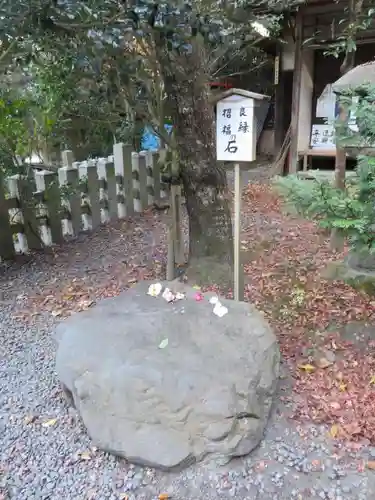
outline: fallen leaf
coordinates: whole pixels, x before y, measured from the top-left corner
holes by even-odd
[[[329,433],[331,437],[335,439],[338,436],[339,432],[339,426],[335,424],[331,426]]]
[[[81,452],[78,454],[81,459],[87,461],[92,459],[92,457],[90,453],[91,452],[86,451],[85,452]]]
[[[361,426],[357,423],[359,422],[353,422],[344,426],[345,430],[349,436],[354,436],[360,434],[362,430]]]
[[[375,461],[368,461],[366,465],[367,465],[367,468],[371,470],[375,470]]]
[[[97,492],[93,489],[92,489],[88,491],[86,495],[87,500],[95,500],[96,495],[97,497]]]
[[[343,379],[343,373],[341,372],[337,372],[336,374],[336,378],[338,381],[342,381]]]
[[[42,427],[50,427],[55,425],[57,421],[57,419],[55,418],[53,419],[51,419],[43,423],[42,422]]]
[[[53,317],[56,317],[61,316],[62,312],[61,310],[55,310],[57,311],[52,311],[51,313]]]
[[[170,498],[168,494],[164,493],[163,494],[159,494],[158,499],[161,500],[168,500]]]
[[[313,365],[309,364],[302,364],[298,365],[298,368],[308,373],[313,373],[311,372],[315,371],[315,367]]]
[[[341,409],[341,405],[337,402],[331,402],[329,406],[334,410],[337,411]]]
[[[345,392],[347,388],[347,384],[342,383],[339,385],[339,389],[341,392]]]
[[[35,415],[30,415],[25,417],[24,422],[27,425],[33,423],[34,423],[37,418],[37,416]]]
[[[169,338],[166,338],[160,342],[159,347],[161,349],[163,349],[167,347],[169,342],[168,339]]]
[[[321,358],[319,358],[316,363],[319,368],[324,369],[328,368],[328,367],[333,365],[333,362],[328,360],[327,358],[323,357]]]
[[[94,302],[93,300],[85,300],[81,301],[78,305],[78,307],[86,309],[92,306]]]
[[[370,380],[369,384],[372,385],[374,385],[375,383],[375,375],[373,375]]]

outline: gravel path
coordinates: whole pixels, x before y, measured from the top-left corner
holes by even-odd
[[[272,419],[261,447],[248,457],[233,461],[228,465],[204,463],[175,474],[168,474],[131,465],[97,450],[87,436],[75,412],[68,408],[61,395],[54,371],[55,344],[53,338],[54,325],[60,318],[53,316],[46,300],[41,302],[46,290],[57,295],[75,278],[86,287],[93,300],[124,288],[136,265],[140,265],[147,276],[157,275],[160,270],[155,262],[163,259],[158,246],[165,241],[162,215],[150,215],[106,229],[66,246],[57,253],[37,256],[31,262],[23,262],[2,270],[0,277],[0,499],[33,500],[60,500],[64,498],[71,500],[153,500],[163,493],[176,500],[220,499],[253,500],[304,500],[308,499],[345,500],[375,500],[375,473],[368,468],[368,461],[375,460],[375,448],[342,446],[327,437],[327,429],[321,426],[301,427],[288,419],[289,409],[286,396],[290,393],[287,378],[280,379],[280,389]],[[41,315],[18,319],[19,311],[30,306],[30,295],[36,296]],[[128,262],[126,255],[136,255],[136,262]]]
[[[375,473],[365,468],[364,463],[375,454],[375,449],[349,450],[334,446],[327,438],[327,429],[318,427],[299,427],[286,419],[287,408],[278,403],[265,439],[260,448],[248,458],[237,460],[225,466],[214,463],[202,464],[176,474],[168,474],[134,466],[96,450],[88,438],[75,412],[67,407],[61,396],[54,371],[54,356],[55,348],[52,336],[53,320],[30,327],[11,319],[11,306],[2,306],[0,310],[2,337],[0,368],[0,483],[0,498],[61,500],[106,499],[151,500],[166,492],[175,500],[221,499],[234,498],[240,500],[279,500],[290,499],[369,500],[375,498]]]

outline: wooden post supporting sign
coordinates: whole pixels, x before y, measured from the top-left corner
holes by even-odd
[[[239,89],[231,89],[216,100],[216,130],[217,160],[234,165],[234,272],[234,299],[241,302],[244,298],[244,290],[243,271],[241,255],[241,196],[242,192],[241,173],[241,164],[254,161],[256,157],[257,127],[255,108],[257,101],[269,98],[266,96]]]
[[[240,165],[237,162],[234,166],[234,299],[238,301],[243,301],[244,297],[244,291],[243,268],[241,258],[241,197],[242,189]]]

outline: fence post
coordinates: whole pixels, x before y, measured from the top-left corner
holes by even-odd
[[[21,210],[18,189],[17,181],[19,176],[15,175],[7,178],[6,180],[8,187],[11,204],[9,210],[9,214],[11,225],[12,234],[17,236],[14,244],[16,252],[24,253],[28,252],[28,246],[26,237],[24,229],[24,221],[23,216]]]
[[[145,152],[140,152],[138,165],[139,171],[139,185],[140,199],[141,211],[145,210],[148,206],[148,200],[147,179],[147,175],[146,156]]]
[[[74,156],[72,151],[70,150],[66,150],[62,152],[62,163],[63,167],[67,167],[72,168],[74,160]]]
[[[133,186],[132,193],[133,191],[133,196],[134,208],[135,212],[141,212],[142,210],[141,202],[140,198],[140,194],[139,171],[139,154],[133,151],[132,156],[132,168]]]
[[[147,194],[147,206],[149,206],[153,205],[154,201],[153,170],[152,171],[153,159],[153,153],[150,151],[145,151],[144,153],[146,165],[146,173],[147,177],[146,182],[147,188],[146,186]]]
[[[9,187],[12,195],[18,198],[23,222],[23,234],[25,235],[27,243],[27,247],[32,250],[39,250],[43,246],[38,223],[36,216],[36,208],[29,180],[28,178],[20,175],[16,175],[9,178]],[[22,242],[20,246],[24,246]]]
[[[9,217],[8,204],[5,198],[5,184],[2,170],[0,169],[0,257],[4,259],[10,259],[14,258],[15,254],[15,247],[14,247],[12,230]]]
[[[154,202],[160,202],[161,198],[161,180],[160,165],[159,160],[160,156],[158,152],[153,154],[152,168],[153,178]]]
[[[116,182],[114,163],[110,156],[104,163],[106,183],[107,183],[107,192],[108,206],[109,216],[110,220],[116,220],[118,217],[117,187]]]
[[[81,198],[81,194],[79,191],[79,181],[78,162],[66,163],[66,159],[64,162],[64,153],[70,153],[67,151],[63,153],[63,167],[58,169],[58,173],[59,183],[62,188],[66,187],[66,194],[61,198],[62,207],[66,210],[63,219],[65,229],[64,233],[77,236],[82,229]]]
[[[154,181],[158,182],[159,190],[159,198],[156,200],[159,202],[166,199],[169,195],[168,190],[168,186],[163,182],[161,180],[162,173],[161,172],[161,166],[167,159],[167,155],[168,151],[164,149],[165,150],[159,150],[155,155],[155,163],[154,161],[155,170]],[[163,165],[163,166],[165,171],[165,165]]]
[[[118,180],[117,181],[120,185],[120,177],[122,177],[122,188],[125,199],[126,216],[130,216],[134,213],[133,190],[132,158],[131,147],[122,143],[114,144],[114,158],[115,172]]]
[[[43,192],[43,203],[47,209],[48,225],[51,232],[52,243],[61,244],[64,240],[62,232],[61,213],[61,207],[60,192],[58,184],[58,177],[56,173],[47,171],[42,171],[40,172],[36,172],[35,178],[36,182],[37,190]]]
[[[91,216],[91,228],[94,229],[98,227],[101,223],[101,212],[99,194],[99,187],[97,167],[95,160],[89,160],[86,164],[87,185],[88,191],[88,197],[90,202]]]
[[[78,235],[82,228],[81,199],[81,194],[78,189],[79,181],[79,174],[78,170],[79,162],[74,162],[73,152],[70,150],[66,150],[62,152],[62,167],[58,169],[58,173],[59,183],[61,187],[66,187],[66,196],[62,197],[61,201],[62,205],[65,210],[63,221],[65,228],[65,232],[71,236]]]
[[[97,169],[99,192],[99,200],[100,206],[101,222],[105,223],[109,222],[110,218],[109,213],[108,190],[108,185],[106,177],[106,170],[105,166],[106,160],[105,158],[99,158],[97,162]]]

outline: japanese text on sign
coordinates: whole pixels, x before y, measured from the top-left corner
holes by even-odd
[[[319,125],[315,124],[312,126],[311,137],[311,147],[316,148],[335,149],[336,147],[335,141],[334,126],[329,124],[325,125]]]
[[[221,101],[217,104],[217,128],[216,132],[217,146],[217,159],[223,161],[228,161],[241,162],[253,160],[253,100],[241,98],[240,100],[236,100],[228,99]]]

